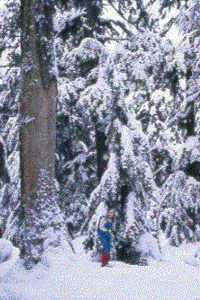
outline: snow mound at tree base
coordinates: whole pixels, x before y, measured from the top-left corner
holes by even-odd
[[[15,263],[19,258],[19,253],[20,253],[19,249],[13,246],[11,242],[5,239],[0,239],[0,278],[6,274],[13,266]]]
[[[148,258],[149,256],[156,260],[161,261],[162,259],[162,254],[161,254],[156,241],[150,233],[147,232],[142,235],[141,236],[139,240],[138,250],[141,250]]]
[[[192,258],[185,258],[183,261],[188,264],[194,266],[199,267],[200,265],[200,260],[198,258],[194,258],[190,257]]]

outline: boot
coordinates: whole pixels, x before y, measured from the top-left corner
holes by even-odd
[[[101,266],[103,267],[107,265],[110,258],[110,254],[109,253],[107,254],[108,253],[103,253],[102,256],[101,261],[102,265]]]
[[[102,267],[106,265],[107,255],[108,254],[103,253],[101,259],[101,265]]]

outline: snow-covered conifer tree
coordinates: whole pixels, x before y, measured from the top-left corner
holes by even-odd
[[[123,47],[109,57],[102,65],[99,78],[96,84],[82,92],[80,98],[79,105],[86,109],[87,116],[97,115],[93,122],[98,122],[100,128],[107,136],[106,144],[108,145],[108,164],[99,184],[90,196],[88,216],[85,221],[82,227],[82,234],[89,224],[90,231],[89,238],[91,240],[91,230],[93,233],[98,221],[98,214],[96,214],[97,218],[91,218],[102,201],[107,205],[107,208],[114,208],[118,214],[116,243],[114,249],[115,255],[119,259],[131,262],[136,262],[134,258],[136,251],[136,246],[140,235],[148,230],[148,225],[145,219],[151,202],[155,197],[157,188],[154,181],[151,169],[152,165],[150,149],[148,140],[142,129],[141,122],[136,120],[133,106],[127,94],[131,85],[131,79],[127,80],[127,74],[132,66],[124,64],[127,58],[131,61],[135,58]],[[97,248],[99,243],[94,243]],[[128,258],[125,257],[129,253]]]
[[[7,167],[10,179],[9,184],[1,186],[0,197],[1,214],[0,225],[4,238],[12,239],[18,227],[17,222],[19,215],[18,209],[20,201],[20,185],[19,162],[19,125],[20,121],[19,110],[20,82],[20,8],[19,1],[8,1],[2,5],[0,22],[1,40],[1,47],[0,86],[0,132],[4,146],[4,158],[6,162],[5,166]],[[3,151],[0,152],[3,156]]]

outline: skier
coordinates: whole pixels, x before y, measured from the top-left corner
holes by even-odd
[[[116,218],[115,213],[113,210],[109,210],[106,216],[102,216],[99,221],[98,228],[98,233],[101,244],[103,249],[102,248],[102,252],[101,263],[102,267],[107,266],[110,258],[111,240],[111,231],[115,225]]]

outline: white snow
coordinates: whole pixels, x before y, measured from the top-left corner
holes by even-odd
[[[140,237],[138,249],[141,250],[142,250],[143,253],[159,261],[163,260],[162,259],[162,256],[159,250],[158,244],[151,234],[151,233],[146,232]]]
[[[10,241],[3,239],[1,239],[0,242],[0,263],[4,262],[7,259],[5,258],[11,257],[12,251],[12,243]]]
[[[163,257],[162,261],[158,261],[151,259],[148,266],[127,265],[121,262],[112,262],[113,268],[101,268],[99,263],[90,261],[89,255],[84,253],[82,246],[83,237],[79,237],[74,242],[74,246],[77,252],[76,254],[63,253],[62,249],[57,249],[57,251],[47,253],[46,257],[49,264],[41,263],[31,271],[27,271],[22,268],[20,260],[15,264],[7,274],[0,278],[0,300],[31,300],[35,299],[40,300],[101,300],[123,300],[152,300],[200,300],[200,283],[198,259],[193,258],[196,250],[200,244],[185,244],[178,248],[169,246],[167,242],[163,247]],[[194,266],[188,263],[193,263]]]
[[[13,246],[11,242],[5,239],[0,239],[0,279],[10,270],[18,259],[19,257],[19,249]]]

